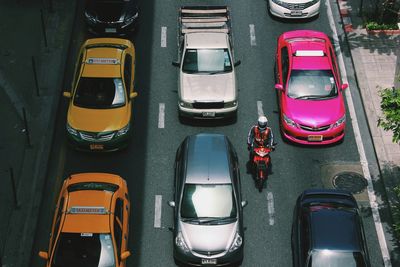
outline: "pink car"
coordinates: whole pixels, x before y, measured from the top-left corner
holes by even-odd
[[[334,50],[332,45],[327,35],[321,32],[308,30],[297,30],[283,33],[278,39],[278,45],[276,53],[276,64],[275,69],[276,83],[275,87],[278,91],[280,110],[280,121],[282,134],[287,139],[297,143],[311,145],[323,145],[338,142],[344,137],[346,114],[343,96],[343,90],[347,88],[349,84],[342,84]]]

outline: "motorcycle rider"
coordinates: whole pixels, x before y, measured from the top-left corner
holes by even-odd
[[[252,159],[253,153],[253,148],[262,146],[267,147],[271,147],[269,148],[274,149],[274,139],[273,135],[272,130],[268,125],[268,120],[266,116],[260,116],[258,119],[257,125],[253,125],[249,131],[247,139],[248,149],[249,151],[250,149],[250,156]]]

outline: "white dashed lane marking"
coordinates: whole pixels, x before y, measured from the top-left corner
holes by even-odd
[[[161,47],[167,47],[167,27],[163,26],[162,28],[161,26]]]
[[[163,128],[165,127],[165,103],[159,103],[159,113],[158,124],[158,128],[162,129]]]
[[[250,42],[251,46],[256,46],[256,39],[255,32],[255,28],[254,24],[250,24],[249,26],[250,34]]]
[[[269,225],[274,225],[275,218],[274,203],[273,193],[272,192],[268,192],[267,195],[268,208],[269,220]]]
[[[161,228],[161,220],[162,202],[162,195],[155,195],[155,207],[154,224],[154,228]]]

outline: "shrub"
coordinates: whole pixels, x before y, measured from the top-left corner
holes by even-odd
[[[378,126],[382,127],[386,131],[393,131],[393,143],[400,143],[400,88],[392,88],[386,88],[380,91],[381,101],[381,108],[383,113],[383,117],[378,118]]]

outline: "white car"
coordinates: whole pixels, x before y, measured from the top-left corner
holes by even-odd
[[[319,0],[269,0],[269,9],[272,15],[277,17],[293,19],[300,18],[309,18],[315,16],[319,14],[320,5],[321,1]]]

